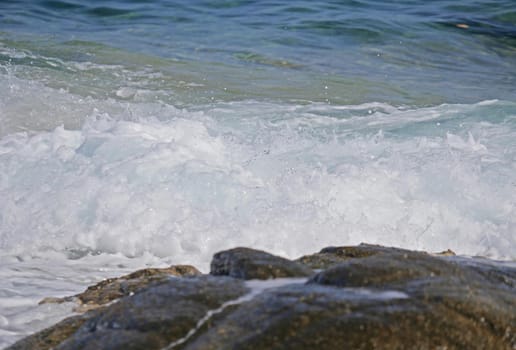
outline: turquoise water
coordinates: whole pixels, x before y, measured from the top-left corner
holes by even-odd
[[[112,96],[114,87],[129,83],[156,94],[168,103],[189,105],[213,100],[268,99],[314,101],[341,104],[355,104],[374,101],[398,105],[425,106],[447,103],[472,103],[489,99],[513,100],[516,93],[516,13],[513,0],[469,1],[369,1],[117,1],[91,2],[71,1],[3,1],[0,5],[0,42],[5,49],[31,54],[22,58],[10,52],[1,52],[0,64],[13,66],[21,74],[36,76],[47,84],[85,95]],[[120,66],[120,71],[111,71],[98,82],[97,65],[77,72],[73,66],[80,63]]]
[[[0,348],[71,313],[71,306],[37,306],[42,297],[72,295],[97,280],[146,266],[192,263],[206,272],[212,253],[236,246],[250,246],[294,258],[329,246],[366,242],[432,251],[451,249],[464,256],[478,255],[512,261],[516,259],[516,12],[514,1],[415,1],[281,1],[27,1],[0,0],[0,281]]]

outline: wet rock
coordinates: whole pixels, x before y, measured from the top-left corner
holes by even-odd
[[[432,349],[436,348],[457,349],[512,349],[516,344],[515,328],[516,324],[516,295],[513,283],[515,268],[501,264],[489,265],[477,260],[466,263],[461,259],[438,257],[426,253],[372,246],[361,246],[354,250],[347,247],[324,249],[323,253],[343,258],[341,262],[313,276],[306,285],[296,285],[270,290],[243,305],[190,344],[185,349],[211,349],[228,348],[251,349],[336,349],[340,348],[361,349],[398,349],[413,348]]]
[[[79,312],[83,312],[100,307],[120,298],[128,295],[148,286],[149,284],[167,279],[171,276],[183,277],[186,276],[196,276],[202,273],[194,267],[187,265],[177,265],[164,268],[148,268],[136,271],[118,278],[110,278],[102,281],[93,286],[88,287],[86,291],[77,295],[63,298],[45,298],[39,304],[70,302],[74,301],[79,303],[79,307],[75,308],[74,311]]]
[[[295,260],[316,270],[325,269],[333,265],[341,263],[350,259],[364,258],[369,256],[386,254],[390,256],[397,255],[401,257],[416,254],[429,254],[425,252],[420,252],[403,249],[362,243],[357,246],[326,247],[318,253],[301,257]],[[432,254],[438,256],[455,256],[455,254],[452,250],[448,249],[444,251]]]
[[[216,253],[212,259],[210,274],[218,276],[230,276],[235,278],[248,280],[251,279],[262,279],[309,276],[313,274],[312,270],[302,264],[258,250],[242,247]]]
[[[464,283],[488,287],[491,283],[498,288],[505,286],[511,288],[516,287],[516,272],[515,268],[505,267],[501,262],[494,265],[480,259],[460,258],[432,255],[422,252],[394,249],[383,249],[376,253],[358,258],[344,259],[340,263],[336,263],[312,277],[309,283],[315,283],[343,287],[363,287],[390,288],[394,287],[405,288],[407,283],[413,283],[422,279],[429,280],[435,279],[442,280],[447,279],[457,284]]]
[[[456,256],[456,253],[450,249],[447,249],[447,250],[435,253],[434,254],[434,255],[441,256]]]
[[[448,276],[460,277],[464,279],[472,273],[467,269],[462,269],[456,264],[424,253],[412,252],[409,254],[399,254],[397,251],[392,254],[381,254],[373,255],[363,258],[350,259],[332,266],[312,277],[309,283],[315,283],[343,287],[373,287],[380,288],[385,287],[400,286],[408,281],[423,278],[434,278]]]
[[[46,342],[45,335],[49,330],[45,330],[17,343],[11,349],[33,349],[30,345],[38,341],[49,344],[49,347],[41,347],[37,349],[54,349],[58,350],[93,349],[160,349],[188,334],[209,311],[218,308],[225,302],[236,298],[248,292],[242,281],[224,277],[202,276],[193,278],[171,278],[155,283],[150,287],[123,298],[117,302],[103,308],[91,311],[83,316],[66,340],[62,341],[62,337],[51,343]],[[59,329],[60,324],[53,327]]]
[[[270,281],[245,282],[240,279],[264,279],[273,277],[306,276],[311,270],[300,264],[256,250],[239,248],[219,253],[213,259],[212,274],[227,275],[235,277],[205,275],[186,278],[162,278],[149,283],[132,294],[125,294],[119,301],[70,319],[18,342],[9,349],[65,350],[82,349],[286,349],[516,349],[516,268],[514,264],[479,259],[432,255],[422,252],[368,245],[354,247],[330,247],[306,258],[307,264],[328,267],[314,275],[305,283],[293,278],[290,285],[275,288]],[[248,286],[261,284],[269,288],[251,292]]]
[[[480,313],[479,304],[489,310],[496,302],[496,295],[487,300],[464,299],[463,304],[457,303],[442,290],[441,299],[426,300],[398,291],[351,288],[339,288],[310,284],[285,287],[265,292],[242,306],[188,345],[185,349],[409,349],[511,349],[514,345],[514,304],[501,303],[491,312]]]
[[[401,255],[410,253],[412,251],[395,248],[389,248],[377,245],[363,244],[356,246],[326,247],[318,253],[304,256],[296,260],[296,261],[306,265],[314,269],[324,269],[333,265],[355,258],[362,258],[374,255],[387,253],[391,255],[397,253]]]
[[[42,331],[21,340],[7,349],[11,350],[45,350],[54,348],[72,335],[88,318],[86,315],[81,315],[68,318]]]
[[[204,276],[197,278],[173,279],[147,289],[130,297],[125,298],[107,308],[88,320],[71,338],[60,345],[57,349],[159,349],[185,336],[209,310],[216,309],[226,301],[237,298],[248,291],[242,282],[233,279]]]
[[[189,344],[185,349],[209,349],[228,348],[251,349],[334,349],[341,348],[364,349],[442,348],[453,349],[513,349],[516,345],[515,329],[516,321],[516,292],[514,288],[515,268],[498,263],[487,264],[481,260],[436,256],[423,252],[369,245],[362,245],[355,247],[329,247],[316,254],[298,260],[314,268],[328,267],[311,278],[307,284],[280,288],[267,291],[241,307]]]

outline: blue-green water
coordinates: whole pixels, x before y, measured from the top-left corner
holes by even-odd
[[[293,258],[332,245],[366,242],[433,251],[452,249],[458,253],[514,260],[516,249],[516,5],[513,0],[283,1],[163,1],[1,0],[0,5],[0,281],[0,348],[70,312],[64,305],[49,311],[36,304],[42,297],[74,294],[97,279],[151,264],[191,263],[206,270],[213,252],[236,246],[251,246]]]
[[[418,106],[445,103],[470,103],[490,99],[513,100],[516,95],[516,8],[513,0],[425,1],[414,0],[396,1],[136,1],[8,1],[0,3],[0,42],[4,48],[31,53],[31,57],[17,58],[7,52],[0,54],[1,65],[10,64],[53,85],[73,90],[80,89],[83,94],[110,95],[112,86],[132,83],[131,73],[140,79],[137,86],[154,92],[163,90],[173,104],[190,104],[208,100],[267,99],[315,101],[345,104],[354,104],[373,101]],[[93,67],[77,76],[70,66],[77,63],[118,65],[130,71],[125,74],[105,76],[103,81],[95,81]],[[84,79],[79,86],[74,85],[75,79]],[[181,82],[203,86],[182,86]],[[145,74],[159,77],[145,79]]]

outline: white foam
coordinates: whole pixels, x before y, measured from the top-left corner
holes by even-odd
[[[56,253],[52,254],[47,253],[42,256],[31,255],[26,257],[20,256],[0,255],[0,319],[0,349],[23,337],[52,325],[64,318],[73,315],[73,309],[76,303],[50,304],[37,304],[43,299],[50,296],[61,297],[73,295],[83,291],[87,287],[105,278],[119,276],[145,266],[166,266],[166,260],[147,255],[137,258],[130,259],[119,254],[95,256],[86,256],[78,260],[67,259],[63,254]]]
[[[409,295],[403,292],[394,290],[379,290],[363,288],[341,288],[344,293],[346,292],[355,293],[355,298],[360,299],[366,299],[385,300],[402,299],[406,299],[410,297]]]
[[[149,265],[192,263],[206,272],[213,252],[237,246],[249,246],[293,258],[317,251],[325,246],[366,242],[432,251],[451,249],[460,254],[489,256],[500,259],[515,259],[516,197],[516,109],[514,104],[495,101],[473,105],[446,105],[421,109],[399,108],[379,103],[336,107],[320,104],[297,105],[249,101],[209,105],[183,110],[161,103],[139,103],[79,97],[72,94],[0,75],[0,79],[8,79],[15,91],[0,83],[0,119],[10,125],[0,139],[0,275],[11,284],[1,286],[0,322],[4,344],[50,323],[44,320],[36,325],[31,321],[39,307],[35,305],[42,297],[74,294],[100,278]]]
[[[503,144],[515,131],[502,124],[482,125],[475,123],[457,130],[428,131],[429,136],[400,135],[367,126],[363,131],[345,124],[353,119],[314,115],[309,107],[299,106],[293,109],[286,106],[251,102],[218,106],[194,114],[169,108],[166,118],[141,118],[134,121],[114,119],[98,110],[78,131],[58,127],[50,132],[11,134],[0,139],[1,250],[15,254],[48,250],[60,251],[77,250],[138,256],[148,252],[160,257],[173,257],[175,262],[190,262],[206,267],[214,251],[237,245],[250,245],[293,257],[330,244],[358,243],[362,241],[430,250],[453,249],[464,254],[514,258],[514,155],[512,144]],[[392,111],[369,119],[402,118]],[[410,111],[402,110],[400,114],[405,117]]]

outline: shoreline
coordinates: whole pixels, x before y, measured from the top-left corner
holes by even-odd
[[[363,244],[349,247],[328,247],[317,253],[290,260],[249,248],[236,248],[214,254],[210,274],[203,274],[193,266],[178,265],[163,269],[143,269],[118,278],[107,279],[74,296],[44,299],[43,304],[56,305],[66,302],[75,303],[76,316],[70,317],[49,328],[20,340],[6,349],[71,349],[79,347],[86,349],[136,349],[209,348],[232,347],[259,349],[274,348],[335,348],[342,346],[376,348],[406,348],[414,345],[477,348],[486,347],[508,349],[516,345],[514,330],[516,318],[509,310],[516,308],[516,266],[487,259],[457,257],[450,251],[434,254],[403,249]]]

